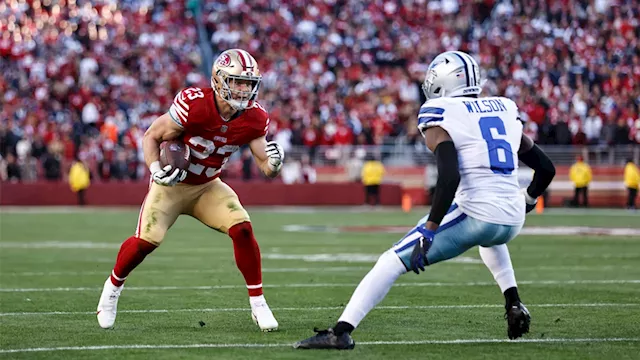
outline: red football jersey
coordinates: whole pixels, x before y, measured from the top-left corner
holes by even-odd
[[[172,119],[184,129],[182,139],[185,144],[190,147],[191,155],[191,163],[188,169],[188,174],[183,183],[195,185],[205,183],[218,177],[223,166],[231,155],[243,145],[248,144],[253,140],[266,135],[269,123],[269,115],[261,105],[254,101],[253,106],[243,111],[227,122],[220,116],[214,99],[215,94],[212,88],[200,88],[192,87],[182,90],[177,94],[169,111]]]

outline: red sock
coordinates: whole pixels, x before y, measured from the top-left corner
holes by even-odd
[[[112,283],[117,286],[121,286],[130,272],[138,266],[144,259],[147,255],[157,248],[157,246],[139,238],[132,236],[122,243],[117,258],[115,265],[110,278]]]
[[[258,244],[253,233],[253,230],[250,222],[244,222],[231,227],[228,232],[233,241],[234,250],[234,254],[237,266],[244,277],[248,288],[249,296],[259,296],[263,294],[262,285],[261,260],[260,251]]]

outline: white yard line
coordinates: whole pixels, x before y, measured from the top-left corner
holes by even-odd
[[[601,265],[585,266],[581,265],[567,266],[560,265],[554,266],[519,267],[515,270],[522,271],[555,271],[562,270],[594,272],[620,270],[630,270],[637,269],[637,266],[627,265]],[[299,268],[262,268],[263,273],[303,273],[308,272],[325,273],[342,272],[346,275],[354,275],[353,271],[361,271],[370,270],[371,266],[353,266],[351,267],[321,267]],[[0,272],[0,277],[11,277],[18,276],[33,277],[56,276],[83,276],[102,275],[109,274],[109,270],[102,270],[100,271],[71,271],[25,272]],[[154,270],[136,269],[136,274],[144,275],[149,274],[164,274],[168,275],[177,274],[204,274],[229,273],[229,269],[175,269],[168,268]],[[456,264],[456,270],[469,271],[479,271],[477,266],[468,266],[461,267]]]
[[[261,348],[292,347],[291,343],[275,343],[269,344],[261,343],[237,343],[233,344],[227,343],[212,343],[208,344],[159,344],[155,345],[149,344],[109,345],[85,346],[51,347],[11,349],[0,349],[0,353],[50,352],[57,351],[85,351],[108,350],[154,349],[191,349],[214,348]],[[384,345],[447,345],[505,343],[511,346],[521,343],[593,343],[616,342],[639,342],[640,338],[563,338],[529,339],[510,340],[506,339],[477,339],[430,340],[404,341],[379,341],[357,342],[357,346]]]
[[[538,280],[534,281],[518,281],[519,284],[534,285],[570,285],[593,284],[640,284],[640,280]],[[230,289],[241,289],[247,287],[244,285],[207,285],[205,286],[155,286],[127,287],[127,291],[157,291],[180,290],[207,290]],[[481,286],[496,286],[495,282],[415,282],[411,283],[397,283],[393,286],[400,287],[458,287]],[[91,292],[100,291],[99,287],[60,287],[56,288],[0,288],[0,292],[14,293],[27,292],[68,292],[77,291],[81,292],[86,291]],[[350,283],[302,283],[300,284],[278,284],[264,285],[268,288],[307,288],[340,287],[354,287],[358,284]]]
[[[471,305],[433,305],[411,306],[379,306],[374,309],[381,310],[407,310],[416,309],[423,310],[446,309],[467,309],[490,308],[502,308],[504,305],[496,304],[473,304]],[[149,309],[127,310],[119,310],[118,313],[171,313],[194,312],[240,312],[249,311],[249,308],[196,308],[192,309]],[[567,307],[587,307],[592,308],[615,307],[639,307],[640,303],[570,303],[566,304],[525,304],[530,308],[547,308],[552,307],[556,308]],[[10,316],[14,317],[23,316],[46,316],[69,315],[95,315],[96,311],[81,311],[77,312],[69,311],[51,311],[49,312],[14,312],[0,313],[0,317],[5,317]],[[294,307],[272,308],[273,311],[316,311],[339,310],[345,308],[342,306],[332,306],[328,307]]]
[[[310,268],[263,268],[262,273],[287,273],[310,272],[326,273],[327,272],[344,272],[368,270],[371,268],[369,267],[315,267]],[[106,270],[99,271],[62,271],[40,272],[16,272],[0,273],[0,276],[70,276],[103,275],[107,276],[110,270]],[[168,269],[159,270],[152,270],[136,269],[136,274],[197,274],[220,273],[229,273],[228,269]]]
[[[373,212],[390,213],[395,213],[400,212],[399,206],[384,206],[373,208],[362,206],[248,206],[247,209],[250,212],[286,213],[295,214],[337,213],[369,213]],[[139,206],[82,207],[72,206],[0,206],[0,213],[9,214],[55,214],[108,212],[111,213],[137,213]],[[634,213],[624,209],[616,208],[594,208],[586,209],[564,208],[548,208],[542,215],[534,214],[528,216],[549,216],[566,215],[581,216],[588,215],[614,217],[627,216],[638,216],[638,213]],[[417,206],[412,213],[417,214],[426,214],[430,211],[429,207],[421,206]]]

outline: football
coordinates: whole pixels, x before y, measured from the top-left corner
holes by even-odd
[[[160,158],[159,160],[162,167],[170,164],[173,168],[177,168],[183,170],[187,170],[190,163],[190,151],[189,147],[182,142],[178,140],[170,140],[162,143],[160,147]]]

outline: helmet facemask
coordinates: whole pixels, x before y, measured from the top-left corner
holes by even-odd
[[[212,86],[215,90],[216,94],[230,105],[237,110],[243,110],[252,106],[254,101],[257,97],[262,76],[238,75],[232,75],[223,70],[218,70],[216,74],[212,78]]]
[[[432,96],[432,89],[434,85],[434,82],[437,76],[437,72],[430,70],[423,83],[421,87],[424,94],[427,100],[429,100],[437,96]],[[444,96],[445,91],[441,87],[433,88],[433,94],[440,97]]]

